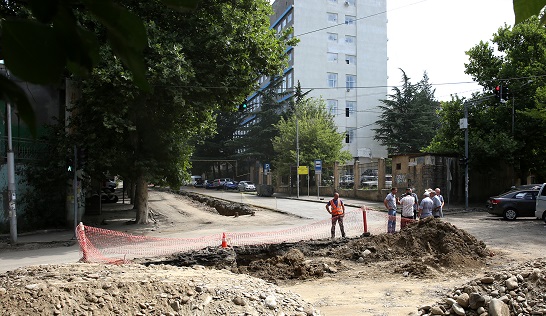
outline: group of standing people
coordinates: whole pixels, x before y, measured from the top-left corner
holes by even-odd
[[[388,212],[387,233],[394,233],[396,229],[396,225],[397,205],[401,205],[402,209],[401,214],[401,229],[405,228],[407,224],[416,220],[432,216],[436,218],[443,217],[443,213],[444,199],[439,188],[434,189],[428,189],[423,193],[423,197],[420,202],[416,194],[414,193],[412,188],[407,188],[401,199],[396,196],[398,189],[394,186],[384,200],[384,205]]]
[[[444,199],[439,188],[434,189],[428,189],[423,193],[423,197],[420,202],[416,193],[414,193],[412,188],[407,188],[401,199],[396,196],[398,189],[394,186],[384,200],[384,204],[388,212],[388,216],[387,233],[395,233],[396,229],[396,225],[397,205],[401,205],[401,229],[405,228],[407,224],[414,221],[432,216],[436,218],[443,217],[443,213]],[[335,235],[336,224],[339,224],[342,238],[346,237],[343,220],[345,212],[345,206],[336,191],[333,198],[326,205],[327,212],[331,214],[331,238],[334,239]]]

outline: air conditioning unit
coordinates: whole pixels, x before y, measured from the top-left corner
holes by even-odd
[[[349,6],[350,5],[349,1],[345,1],[344,4],[345,6]]]

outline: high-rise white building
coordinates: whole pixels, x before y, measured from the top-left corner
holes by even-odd
[[[346,133],[345,148],[362,161],[372,158],[386,157],[387,153],[386,149],[373,139],[375,125],[380,113],[378,100],[387,98],[387,31],[386,0],[276,0],[273,4],[274,14],[271,18],[271,27],[279,32],[290,27],[294,27],[294,34],[300,41],[297,46],[288,48],[289,66],[285,71],[282,90],[293,88],[299,81],[304,92],[312,90],[308,96],[324,99],[329,109],[334,116],[339,132]]]

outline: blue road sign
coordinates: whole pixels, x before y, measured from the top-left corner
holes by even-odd
[[[322,170],[322,161],[320,160],[315,160],[315,174],[321,174]]]

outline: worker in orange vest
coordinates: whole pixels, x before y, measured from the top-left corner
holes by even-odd
[[[327,203],[326,209],[332,216],[331,223],[332,221],[331,232],[331,238],[334,239],[335,237],[335,230],[336,224],[338,221],[340,228],[343,239],[346,237],[344,229],[343,220],[345,209],[344,205],[341,199],[339,199],[339,194],[334,192],[334,198]]]

